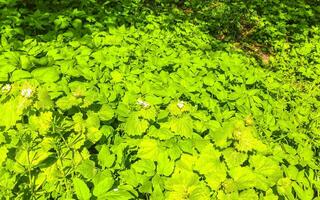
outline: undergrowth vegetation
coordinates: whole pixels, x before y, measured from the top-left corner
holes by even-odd
[[[0,167],[0,199],[90,199],[125,200],[134,199],[171,200],[242,199],[319,199],[320,180],[319,173],[320,149],[320,58],[319,1],[232,1],[183,1],[163,0],[106,1],[98,0],[83,1],[0,0]]]

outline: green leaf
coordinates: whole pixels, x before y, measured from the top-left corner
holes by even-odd
[[[66,96],[59,98],[56,102],[56,104],[60,109],[65,110],[71,109],[74,106],[76,106],[80,104],[81,103],[81,99],[77,99],[76,97],[69,95],[67,96]]]
[[[239,199],[244,200],[250,199],[251,200],[258,200],[259,198],[258,194],[256,193],[254,189],[247,189],[249,190],[245,190],[240,193],[239,198]]]
[[[174,135],[170,130],[166,128],[162,128],[158,129],[154,126],[150,126],[149,131],[148,129],[148,133],[147,135],[151,137],[156,138],[160,140],[167,140],[173,137],[174,137]]]
[[[299,171],[296,166],[290,165],[288,167],[284,168],[284,170],[286,174],[286,176],[292,179],[292,180],[296,180],[298,176]]]
[[[149,160],[141,159],[143,160],[139,160],[132,164],[131,168],[135,170],[137,173],[144,174],[145,179],[148,176],[152,176],[156,173],[155,172],[156,167],[153,161]]]
[[[78,81],[74,81],[68,84],[68,85],[70,89],[72,94],[77,97],[82,97],[86,96],[87,92],[88,84],[83,82]]]
[[[148,102],[153,105],[161,105],[162,103],[163,102],[161,97],[158,97],[151,94],[152,95],[146,95],[145,99],[146,101],[147,102]]]
[[[76,171],[78,172],[84,177],[88,179],[91,179],[96,175],[97,171],[95,166],[95,162],[91,160],[84,160],[84,162],[83,160],[79,166],[77,166]]]
[[[0,63],[0,70],[1,74],[5,74],[13,72],[16,68],[16,67],[17,66],[6,63]]]
[[[29,122],[31,127],[35,130],[39,131],[40,134],[43,135],[47,134],[52,124],[52,120],[53,120],[52,116],[52,112],[43,112],[38,116],[34,116],[34,115],[29,118]]]
[[[38,97],[38,101],[36,103],[36,107],[40,108],[41,109],[49,109],[53,107],[53,102],[50,97],[47,90],[41,87],[37,92]]]
[[[133,114],[129,117],[124,125],[124,131],[130,136],[144,135],[143,134],[147,129],[149,125],[148,121],[144,119],[139,119],[139,117],[138,116]]]
[[[20,70],[16,70],[12,73],[11,78],[10,80],[14,82],[15,81],[26,79],[30,78],[32,77],[30,73],[28,71]]]
[[[130,115],[130,110],[129,106],[125,105],[127,104],[119,103],[119,104],[116,111],[117,117],[122,121],[124,121],[123,118],[126,118],[131,116],[132,117],[134,116]]]
[[[143,139],[139,145],[138,156],[139,157],[143,159],[145,159],[156,160],[161,150],[160,149],[157,141],[152,139]]]
[[[266,191],[266,195],[261,199],[265,200],[278,200],[279,199],[277,195],[274,194],[272,189],[270,189]]]
[[[280,195],[282,195],[291,200],[295,199],[292,193],[292,181],[288,178],[281,178],[277,183],[277,190]]]
[[[7,157],[8,150],[5,146],[1,146],[0,149],[0,167],[4,161],[5,163],[5,161]]]
[[[176,160],[175,171],[183,170],[192,171],[194,169],[197,159],[198,158],[189,154],[183,153],[180,157],[180,158],[177,162]]]
[[[105,199],[120,200],[129,200],[134,198],[134,196],[132,194],[125,190],[120,189],[116,189],[112,191],[106,193],[105,198]]]
[[[173,200],[180,199],[201,200],[208,200],[210,199],[210,195],[209,190],[203,183],[199,181],[199,177],[195,174],[192,172],[182,171],[178,173],[175,172],[169,180],[168,178],[165,183],[165,187],[168,191],[166,194],[166,199]]]
[[[162,181],[163,182],[160,176],[156,174],[152,179],[153,193],[152,191],[150,199],[159,200],[164,200],[165,198],[164,199],[164,194],[162,190],[163,190],[163,185]]]
[[[243,127],[245,128],[235,129],[233,133],[233,134],[238,143],[235,144],[235,148],[239,151],[247,152],[249,151],[256,150],[262,152],[268,151],[267,150],[267,148],[265,144],[264,144],[258,139],[254,137],[253,130],[251,127]]]
[[[80,200],[89,200],[91,197],[91,193],[88,187],[84,181],[78,178],[73,178],[73,184],[75,192],[77,196]]]
[[[175,162],[171,160],[168,158],[168,154],[165,152],[160,152],[160,153],[157,160],[157,173],[161,175],[170,176],[173,171],[175,166]]]
[[[232,137],[233,127],[233,123],[228,122],[223,124],[223,126],[219,128],[217,123],[216,125],[216,121],[213,121],[209,123],[213,123],[212,128],[210,124],[209,125],[209,130],[210,130],[209,134],[210,138],[212,138],[216,145],[223,148],[224,147],[228,147],[230,144],[230,142],[228,142],[228,139]]]
[[[314,154],[313,156],[314,152],[312,150],[310,145],[299,145],[298,150],[299,157],[301,158],[301,164],[307,163],[308,164],[312,166],[313,162]]]
[[[174,118],[170,120],[170,129],[177,135],[187,138],[191,138],[193,133],[193,128],[192,119],[188,116],[184,116],[181,118]]]
[[[101,108],[98,113],[100,120],[104,121],[108,121],[110,120],[114,117],[114,113],[113,109],[109,106],[104,104]]]
[[[88,111],[87,114],[87,118],[85,122],[85,125],[87,129],[87,138],[93,143],[95,143],[99,141],[102,136],[102,134],[100,130],[99,131],[100,124],[100,120],[97,113],[91,112],[93,111]]]
[[[108,146],[104,145],[103,145],[99,152],[98,156],[99,164],[103,167],[107,167],[109,168],[114,164],[115,160],[115,155],[110,153]]]
[[[306,187],[306,185],[301,186],[295,182],[293,182],[292,185],[294,189],[295,192],[300,199],[310,200],[313,199],[314,195],[314,192],[310,186],[310,188]]]
[[[237,192],[226,193],[221,190],[219,190],[218,193],[217,198],[220,200],[226,199],[235,200],[239,199],[239,193]]]
[[[28,100],[24,100],[22,97],[18,97],[18,98],[11,100],[3,104],[0,104],[0,118],[1,118],[0,122],[0,126],[5,126],[6,129],[8,129],[15,125],[17,121],[21,119],[21,115],[22,115],[25,108],[28,104]]]
[[[43,82],[56,82],[60,77],[59,73],[57,69],[53,67],[40,67],[42,68],[38,68],[32,71],[31,73],[34,78]]]
[[[118,71],[113,71],[111,72],[112,82],[113,82],[117,83],[122,81],[123,77],[122,73]]]
[[[20,58],[20,62],[22,69],[26,69],[26,70],[30,68],[31,68],[31,63],[29,58],[25,55],[21,55]]]
[[[48,57],[44,56],[45,57],[38,58],[34,58],[32,59],[35,64],[40,66],[44,66],[48,65],[48,60],[49,62]],[[39,52],[33,52],[37,54]],[[32,54],[30,51],[29,54]],[[38,50],[40,50],[39,48]]]
[[[178,144],[178,145],[183,152],[188,153],[191,155],[194,155],[195,154],[195,150],[193,141],[190,139],[183,139],[185,140],[180,140]]]
[[[50,157],[55,156],[53,153],[45,151],[44,149],[40,149],[36,151],[33,157],[30,158],[32,166],[36,167],[37,166],[41,167],[42,166],[44,167],[48,165],[49,164],[50,166]],[[32,153],[28,153],[31,154],[28,156],[32,155]]]
[[[259,155],[254,155],[249,158],[250,166],[254,169],[255,173],[261,174],[264,176],[268,177],[269,181],[270,180],[275,184],[278,179],[282,177],[282,171],[279,165],[279,163],[271,158],[265,156]]]
[[[212,190],[218,190],[222,182],[226,179],[227,175],[227,171],[224,163],[220,161],[220,152],[219,152],[213,148],[212,147],[211,145],[207,145],[207,147],[203,149],[195,162],[194,170],[198,171],[199,173],[204,175],[205,176],[205,180],[208,184]]]
[[[15,156],[15,160],[21,165],[25,167],[32,167],[37,166],[44,163],[42,162],[45,161],[49,156],[53,155],[52,153],[44,151],[43,149],[39,149],[35,151],[28,150],[24,149],[19,149],[16,154]]]
[[[111,174],[112,173],[99,173],[101,174],[98,181],[95,177],[96,180],[94,180],[94,187],[93,192],[94,196],[98,197],[99,198],[103,198],[106,194],[112,187],[114,183],[114,180]]]
[[[88,140],[94,144],[98,142],[101,138],[103,134],[102,133],[99,129],[100,128],[92,127],[88,127],[87,129],[87,133],[86,135]]]
[[[113,126],[103,125],[100,130],[104,136],[109,137],[113,132],[114,134],[114,128],[112,127]]]
[[[2,82],[6,82],[8,80],[9,76],[10,75],[6,73],[1,71],[0,69],[0,81]]]
[[[127,184],[133,187],[137,187],[138,185],[142,183],[142,181],[143,175],[140,174],[135,171],[136,170],[131,169],[130,170],[126,170],[119,172],[120,176],[120,179],[123,180],[124,180],[125,184]]]
[[[229,148],[223,151],[223,156],[229,168],[237,167],[241,165],[248,157],[248,155],[244,153],[238,152],[231,148]]]
[[[216,79],[214,75],[211,73],[207,74],[203,79],[204,84],[205,84],[209,86],[213,86],[215,82],[215,78]]]
[[[247,189],[253,187],[254,187],[257,185],[257,181],[258,181],[256,176],[249,167],[236,167],[231,169],[230,169],[229,173],[231,177],[232,177],[237,189],[240,190]]]
[[[70,18],[66,16],[60,15],[54,20],[54,23],[57,29],[63,29],[69,26],[70,20]]]
[[[141,109],[138,114],[139,114],[139,116],[147,120],[152,120],[154,121],[157,115],[157,112],[155,108],[154,107],[150,107],[146,109]]]

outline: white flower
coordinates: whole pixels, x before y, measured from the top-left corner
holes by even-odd
[[[24,89],[21,90],[21,95],[24,97],[28,98],[31,97],[32,93],[33,93],[32,89],[28,88]]]
[[[148,102],[140,100],[137,100],[137,104],[138,104],[144,107],[145,108],[150,106],[150,104]]]
[[[179,101],[177,104],[177,105],[181,110],[183,108],[185,103],[183,101]]]
[[[112,189],[117,192],[119,189],[117,188]]]
[[[3,92],[9,92],[11,90],[12,86],[9,84],[7,84],[3,86],[1,90]]]

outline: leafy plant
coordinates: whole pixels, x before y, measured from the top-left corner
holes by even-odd
[[[97,1],[62,1],[44,2],[36,1],[33,8],[20,11],[31,14],[22,20],[15,9],[24,6],[17,1],[6,2],[7,7],[1,9],[10,15],[2,22],[0,50],[0,197],[20,199],[200,199],[319,199],[319,107],[319,45],[318,29],[314,27],[307,30],[312,36],[301,35],[306,41],[281,39],[285,32],[278,33],[268,32],[271,27],[254,18],[268,11],[264,10],[246,14],[258,32],[252,33],[254,39],[261,30],[261,40],[267,38],[274,42],[268,62],[261,63],[256,56],[238,48],[238,44],[217,39],[204,30],[204,25],[214,32],[215,17],[219,18],[219,11],[205,24],[211,6],[232,13],[239,4],[245,12],[247,3],[235,3],[203,1],[203,3],[167,1],[146,2],[142,1],[124,2],[120,5],[118,1],[101,2]],[[136,26],[117,25],[117,20],[129,20],[134,13],[131,8],[140,9],[143,6],[147,18],[142,22],[135,18]],[[192,14],[183,14],[179,10],[188,7],[196,10],[204,18],[176,23],[174,27],[170,27],[170,23],[179,21],[178,15],[192,20]],[[53,15],[40,15],[49,3],[59,6],[70,6],[68,12],[63,13],[58,11]],[[119,12],[115,21],[108,9],[101,9],[109,4]],[[158,16],[148,14],[150,4],[163,12]],[[226,17],[222,31],[232,31],[233,24]],[[33,34],[20,31],[25,24],[32,24]],[[249,4],[260,8],[264,3]],[[8,24],[15,19],[16,28]],[[97,14],[92,11],[99,7]],[[244,20],[242,16],[234,20]],[[306,5],[305,10],[313,9]],[[239,30],[245,27],[240,23]],[[43,35],[38,33],[44,29]]]

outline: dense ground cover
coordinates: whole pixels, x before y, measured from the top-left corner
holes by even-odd
[[[319,199],[320,90],[319,86],[320,64],[319,1],[280,2],[275,0],[265,3],[258,1],[251,3],[244,1],[95,1],[12,1],[1,1],[0,85],[0,196],[4,199],[168,199],[176,200],[185,199]]]

